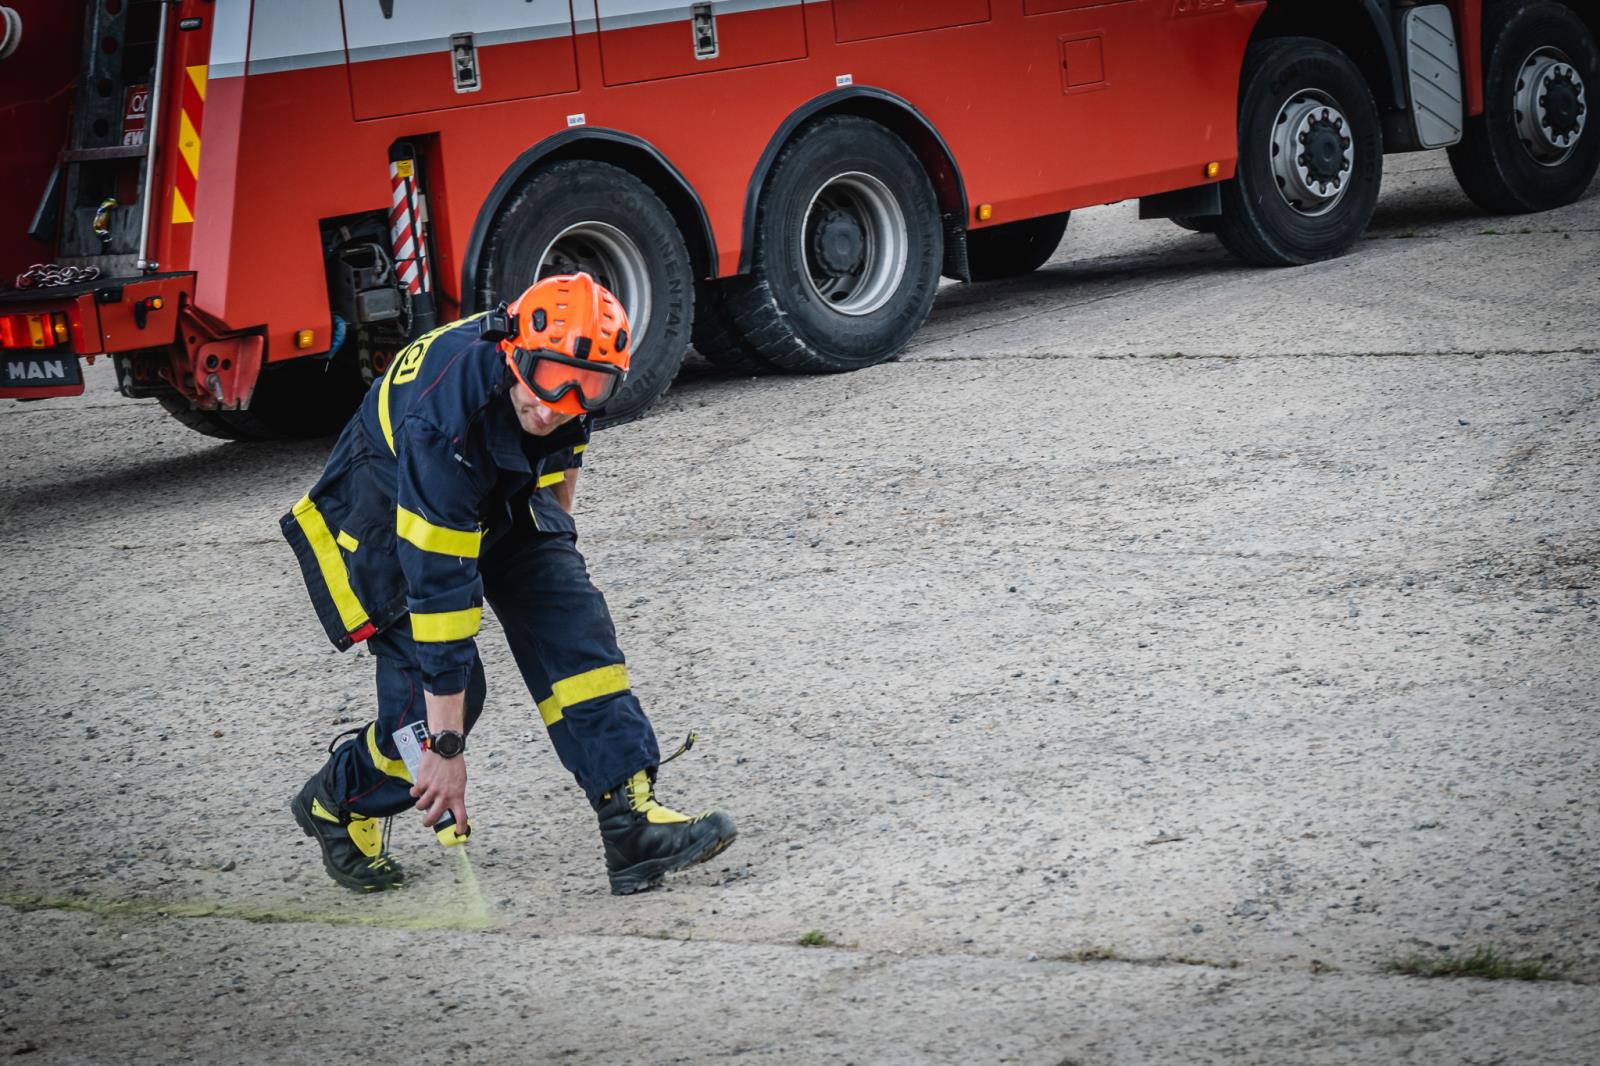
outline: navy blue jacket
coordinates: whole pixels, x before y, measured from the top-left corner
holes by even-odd
[[[571,520],[547,490],[580,464],[591,433],[591,418],[573,420],[543,439],[522,431],[508,394],[514,379],[497,345],[480,337],[479,315],[434,329],[405,348],[368,394],[335,445],[321,478],[279,523],[298,558],[313,603],[331,641],[342,650],[409,617],[426,689],[439,695],[462,691],[476,654],[474,638],[482,620],[483,586],[477,564],[483,551],[512,528],[512,508],[528,507],[539,530],[572,532]]]

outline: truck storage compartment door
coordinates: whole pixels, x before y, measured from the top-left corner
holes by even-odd
[[[568,0],[477,0],[469,4],[438,2],[434,0],[341,0],[354,113],[357,120],[392,116],[575,91],[578,85],[571,8]]]
[[[605,83],[611,86],[802,58],[807,55],[802,8],[800,0],[721,0],[698,3],[663,3],[658,0],[595,0]]]

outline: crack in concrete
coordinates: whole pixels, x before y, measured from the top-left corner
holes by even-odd
[[[1482,349],[1390,350],[1359,352],[1316,351],[1271,353],[1256,355],[1168,352],[1124,353],[1109,354],[1086,352],[1013,352],[1002,355],[930,355],[900,360],[907,363],[1000,362],[1011,360],[1053,361],[1070,359],[1113,360],[1142,359],[1164,361],[1263,361],[1275,359],[1341,359],[1454,357],[1600,355],[1600,347],[1569,346],[1560,348],[1538,349],[1494,348]]]

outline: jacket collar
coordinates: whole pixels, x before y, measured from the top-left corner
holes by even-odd
[[[540,437],[524,432],[518,420],[509,395],[509,389],[513,380],[509,368],[505,368],[503,377],[495,386],[484,415],[487,426],[487,441],[488,449],[496,465],[504,470],[531,474],[534,464],[548,456],[586,441],[585,423],[590,420],[588,416],[571,420],[546,436]]]

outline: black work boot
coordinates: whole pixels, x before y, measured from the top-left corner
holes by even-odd
[[[612,894],[632,894],[658,885],[667,874],[707,860],[721,852],[733,842],[737,832],[730,817],[719,811],[706,812],[692,818],[659,804],[653,796],[653,785],[648,771],[640,770],[623,785],[603,796],[598,814]]]
[[[333,801],[323,780],[324,771],[318,771],[289,803],[297,823],[307,836],[313,837],[321,848],[324,865],[329,875],[340,884],[355,891],[372,892],[400,886],[405,880],[404,870],[385,852],[386,833],[383,820],[343,810]]]

